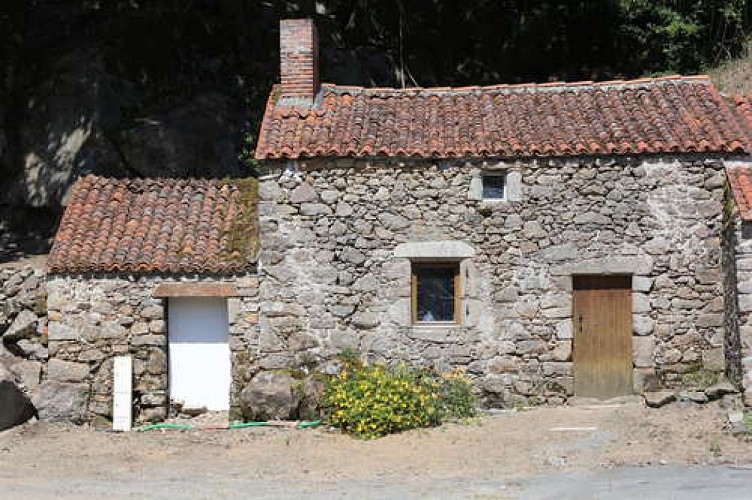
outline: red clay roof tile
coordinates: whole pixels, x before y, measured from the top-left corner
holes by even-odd
[[[738,208],[741,219],[747,221],[752,221],[752,166],[742,165],[734,165],[726,168],[726,172],[730,187],[736,204]]]
[[[557,83],[458,88],[374,89],[326,84],[321,89],[320,103],[310,109],[277,105],[278,88],[273,89],[268,101],[256,151],[257,159],[293,159],[305,157],[384,156],[449,158],[483,156],[510,157],[565,156],[584,154],[624,154],[688,152],[752,153],[750,133],[706,76],[672,77],[628,81]]]
[[[253,268],[258,247],[256,204],[256,181],[252,179],[231,180],[167,179],[116,179],[92,176],[80,178],[74,187],[53,244],[48,264],[50,273],[99,272],[236,274]]]

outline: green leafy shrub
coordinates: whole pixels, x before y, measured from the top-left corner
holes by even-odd
[[[453,372],[442,374],[440,381],[440,399],[444,418],[459,419],[470,418],[476,416],[477,399],[472,391],[473,385],[472,381],[460,369]]]
[[[328,411],[328,423],[364,440],[410,429],[439,425],[445,418],[466,418],[475,414],[475,399],[471,392],[472,384],[460,371],[440,376],[425,370],[417,370],[403,364],[391,368],[381,363],[368,365],[349,355],[343,358],[344,367],[339,374],[330,378],[323,396],[324,405]]]

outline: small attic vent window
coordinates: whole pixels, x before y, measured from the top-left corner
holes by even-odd
[[[506,174],[502,173],[485,173],[482,177],[482,194],[483,200],[492,201],[502,201],[506,200]]]

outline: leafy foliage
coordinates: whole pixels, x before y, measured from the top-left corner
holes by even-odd
[[[474,415],[476,401],[471,391],[472,384],[460,371],[438,376],[428,371],[414,369],[404,364],[392,367],[381,364],[368,365],[347,355],[344,359],[344,368],[338,375],[329,379],[323,398],[323,405],[328,409],[329,423],[356,437],[369,439],[410,429],[434,426],[449,418],[466,418]]]

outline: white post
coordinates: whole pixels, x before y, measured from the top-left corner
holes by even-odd
[[[132,423],[132,359],[130,355],[125,356],[118,356],[114,358],[114,362],[113,375],[114,379],[113,390],[113,431],[130,431]]]

